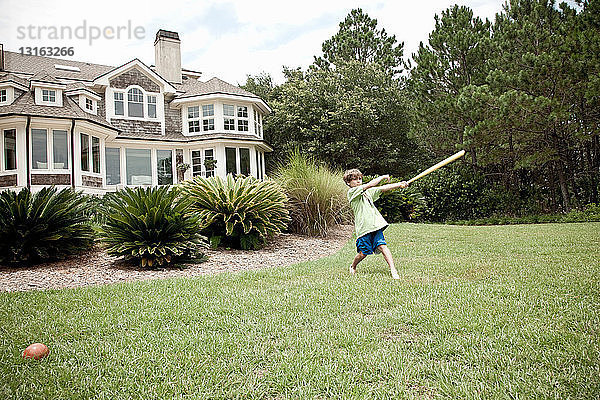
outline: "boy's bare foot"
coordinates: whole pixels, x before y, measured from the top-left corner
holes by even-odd
[[[356,268],[353,268],[351,265],[349,268],[349,271],[351,275],[355,275],[356,273]]]

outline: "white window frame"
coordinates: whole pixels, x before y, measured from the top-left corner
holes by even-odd
[[[83,173],[101,177],[103,169],[102,154],[103,156],[102,147],[102,139],[99,137],[86,132],[80,132],[78,137],[79,141],[79,170]],[[82,164],[82,159],[83,149],[81,137],[82,133],[83,134],[87,135],[89,139],[89,144],[87,152],[88,158],[88,170],[84,170]],[[99,145],[99,172],[94,172],[93,163],[93,138],[97,138]]]
[[[42,94],[42,102],[46,103],[55,104],[56,104],[57,91],[54,89],[47,89],[41,88]]]
[[[7,88],[0,88],[0,104],[3,104],[8,103],[8,97],[9,97]]]
[[[12,128],[4,128],[0,129],[0,172],[13,172],[13,173],[17,171],[19,166],[18,163],[17,133],[18,131],[16,127]],[[15,169],[6,169],[5,160],[6,156],[5,149],[5,131],[15,131]]]
[[[202,114],[202,132],[209,132],[215,130],[215,111],[214,102],[209,104],[201,104]],[[211,117],[213,118],[206,118]]]
[[[225,172],[228,173],[227,170],[227,153],[226,149],[229,148],[235,148],[236,150],[236,171],[235,175],[237,175],[241,174],[241,154],[240,149],[247,149],[248,151],[249,160],[248,169],[248,175],[246,176],[251,176],[252,167],[251,156],[251,149],[250,147],[240,146],[242,147],[234,146],[225,146],[225,162],[224,160],[225,168]]]
[[[71,171],[73,167],[73,156],[71,153],[71,138],[70,131],[65,128],[43,127],[36,126],[31,128],[29,133],[30,137],[29,151],[31,155],[29,162],[31,170],[36,173],[62,173],[64,174]],[[33,156],[33,129],[38,130],[46,130],[46,160],[47,168],[34,168],[33,163],[34,163]],[[68,168],[54,168],[54,131],[67,131],[67,152]]]
[[[186,110],[187,119],[186,117],[187,130],[189,134],[198,134],[202,132],[201,113],[201,105],[191,105],[186,107],[185,112]],[[191,122],[197,123],[197,130],[191,130],[190,123]],[[195,110],[194,111],[192,116],[190,116],[190,109],[198,109],[197,116]]]
[[[124,181],[123,176],[123,154],[124,148],[120,146],[105,145],[104,158],[104,166],[105,170],[104,171],[106,186],[112,187],[116,187],[122,185]],[[119,183],[108,183],[108,175],[106,170],[108,165],[106,162],[107,149],[119,149]],[[126,177],[125,180],[126,182]]]
[[[236,105],[236,117],[237,121],[236,126],[236,131],[239,132],[249,132],[250,127],[249,120],[248,106],[246,105]],[[242,108],[246,110],[242,112],[246,114],[241,116],[240,117],[240,112]],[[240,129],[241,126],[245,126],[246,129]]]
[[[159,167],[158,162],[158,151],[169,151],[171,154],[171,172],[172,182],[169,186],[173,186],[176,182],[177,178],[175,166],[176,155],[174,149],[166,149],[158,148],[152,150],[151,157],[151,166],[152,164],[152,157],[153,159],[152,153],[155,153],[154,157],[156,160],[155,170],[156,174],[156,186],[166,186],[168,185],[161,185],[158,181],[158,171]],[[154,176],[152,179],[154,183]]]
[[[85,100],[85,109],[89,111],[89,112],[93,112],[94,110],[94,101],[91,99],[86,97]]]
[[[117,119],[136,120],[140,121],[161,122],[160,117],[161,119],[162,112],[159,107],[159,100],[161,97],[159,92],[151,92],[144,90],[141,86],[135,85],[131,85],[124,89],[117,89],[111,88],[113,95],[113,102],[111,112],[111,117]],[[137,117],[129,116],[129,101],[128,94],[131,89],[137,89],[141,91],[142,95],[142,109],[143,117]],[[149,104],[148,97],[154,97],[156,101],[155,103],[156,109],[155,117],[149,117]],[[123,115],[116,114],[115,100],[116,101],[123,101]],[[121,93],[123,98],[120,100],[115,99],[115,93]]]
[[[190,153],[191,167],[192,177],[198,177],[196,176],[207,177],[208,172],[204,164],[206,159],[206,150],[212,150],[213,154],[212,159],[216,160],[216,147],[203,147],[201,148],[190,149]],[[194,172],[194,160],[193,153],[197,151],[201,152],[200,153],[200,172]],[[213,173],[209,176],[216,176],[217,167],[210,171]]]

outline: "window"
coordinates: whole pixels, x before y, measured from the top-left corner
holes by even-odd
[[[259,132],[258,127],[258,119],[256,110],[254,108],[253,112],[254,118],[254,131],[257,136]]]
[[[42,100],[45,102],[52,102],[52,103],[56,102],[56,91],[54,90],[42,89]]]
[[[7,102],[7,89],[0,89],[0,102]]]
[[[248,131],[248,121],[246,120],[238,120],[238,131]]]
[[[188,107],[188,131],[191,133],[196,132],[200,132],[199,110],[199,106],[191,106],[193,107]]]
[[[214,160],[214,149],[205,149],[203,150],[196,150],[192,151],[192,173],[194,177],[199,176],[211,177],[214,176],[214,164],[210,164],[208,169],[206,160]],[[204,157],[201,156],[204,155]]]
[[[206,177],[213,177],[215,172],[214,169],[214,163],[209,165],[207,169],[206,160],[214,160],[214,150],[212,149],[205,149],[204,152],[205,165],[206,173]]]
[[[128,92],[128,117],[144,117],[143,102],[143,98],[144,98],[143,94],[141,90],[136,88],[131,88]]]
[[[249,176],[250,174],[250,152],[248,148],[241,148],[239,149],[240,155],[240,173],[245,176]]]
[[[100,173],[100,141],[98,137],[96,137],[92,136],[92,160],[93,172],[96,173]]]
[[[69,169],[68,142],[67,131],[61,130],[53,130],[53,169]]]
[[[256,176],[259,180],[260,178],[260,152],[257,150],[255,150],[256,157]]]
[[[149,95],[147,96],[148,108],[148,117],[151,118],[156,118],[156,96]]]
[[[81,167],[82,171],[89,171],[89,135],[82,133],[80,134],[81,142]]]
[[[85,108],[90,111],[93,111],[93,103],[91,99],[86,98],[85,101]]]
[[[32,129],[32,169],[48,169],[47,148],[47,129]]]
[[[16,129],[11,129],[9,130],[4,130],[4,170],[16,170]]]
[[[128,149],[126,151],[126,160],[127,182],[128,185],[152,185],[151,153],[150,149]]]
[[[202,113],[203,117],[207,117],[214,116],[214,106],[215,105],[212,104],[208,105],[202,105]],[[208,131],[213,130],[215,129],[214,122],[214,118],[210,118],[206,119],[203,119],[203,131]]]
[[[235,119],[231,118],[225,118],[224,121],[224,130],[235,130]]]
[[[158,185],[173,185],[172,159],[172,150],[157,150],[157,163]]]
[[[115,115],[124,115],[124,96],[122,92],[115,92],[114,95],[114,111]]]
[[[120,168],[120,148],[110,148],[106,147],[105,152],[106,178],[107,185],[117,185],[121,183]]]
[[[236,175],[237,171],[236,148],[225,147],[226,153],[226,174],[231,174],[229,173]]]
[[[223,107],[223,112],[224,116],[235,116],[234,111],[234,106],[232,105],[228,105],[224,104]]]
[[[263,179],[264,177],[264,153],[260,152],[260,166],[259,170],[260,174],[260,179]]]
[[[238,106],[238,117],[241,118],[248,118],[248,110],[246,106]]]

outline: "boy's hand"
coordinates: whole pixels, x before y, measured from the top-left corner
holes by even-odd
[[[382,182],[384,180],[387,180],[389,183],[390,179],[390,176],[386,174],[387,175],[382,175],[381,178]]]
[[[407,188],[409,185],[407,181],[402,181],[398,184],[400,184],[400,188]]]

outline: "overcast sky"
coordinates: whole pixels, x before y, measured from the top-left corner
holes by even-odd
[[[18,52],[20,47],[69,46],[74,48],[73,60],[118,66],[136,57],[148,65],[154,64],[154,37],[159,28],[176,31],[181,35],[182,67],[203,72],[203,82],[214,76],[234,84],[243,84],[248,74],[255,75],[263,71],[270,73],[279,84],[283,81],[282,66],[306,68],[313,60],[313,56],[321,54],[321,44],[337,32],[339,24],[353,8],[361,7],[371,18],[377,19],[379,29],[383,28],[405,44],[405,57],[409,57],[418,47],[420,41],[426,41],[434,25],[434,16],[454,4],[466,5],[473,9],[475,15],[493,20],[495,13],[500,12],[504,1],[498,0],[353,1],[331,0],[276,1],[248,0],[215,1],[209,0],[177,0],[145,1],[109,0],[93,2],[79,1],[15,0],[0,0],[0,41],[7,50]],[[49,38],[51,30],[45,27],[68,28],[86,39]],[[91,38],[101,30],[109,34],[128,25],[120,31],[121,39]],[[68,29],[62,31],[67,36]]]

